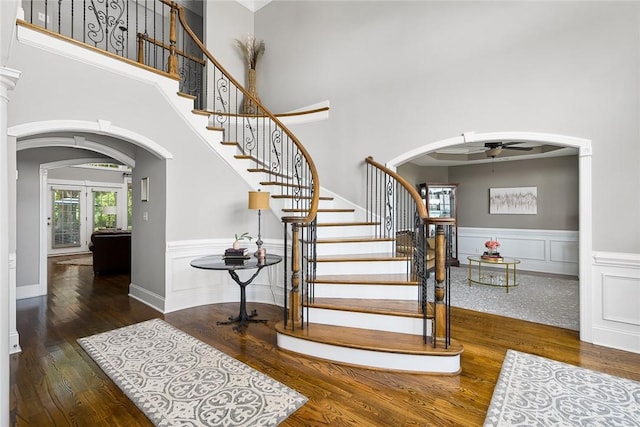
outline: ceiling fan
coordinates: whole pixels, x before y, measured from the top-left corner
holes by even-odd
[[[515,150],[524,151],[531,151],[534,147],[524,147],[516,146],[516,144],[520,144],[521,142],[514,141],[516,142],[488,142],[484,144],[485,149],[485,153],[487,157],[494,158],[500,154],[503,149]]]

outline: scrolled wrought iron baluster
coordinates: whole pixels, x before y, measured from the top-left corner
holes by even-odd
[[[278,173],[282,171],[282,162],[281,158],[282,142],[282,132],[280,128],[275,128],[271,133],[271,152],[275,158],[275,160],[271,160],[270,167],[271,172]],[[280,151],[278,148],[279,145]]]

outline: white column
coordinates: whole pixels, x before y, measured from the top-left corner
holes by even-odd
[[[9,172],[9,154],[7,114],[9,98],[8,93],[15,87],[21,72],[4,67],[0,67],[0,417],[0,426],[9,425],[9,401],[10,367],[9,355],[10,349],[10,336],[9,329],[11,324],[15,324],[15,301],[10,305],[10,295],[15,295],[15,290],[10,292],[10,239],[12,234],[10,228],[9,202],[10,194],[10,179],[14,180],[13,185],[15,185],[15,169]],[[15,269],[15,262],[11,261],[11,268]],[[15,150],[12,154],[15,156]]]

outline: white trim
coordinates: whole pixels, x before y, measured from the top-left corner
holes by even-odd
[[[86,132],[101,135],[105,135],[121,139],[132,144],[145,149],[160,159],[173,159],[173,154],[157,143],[146,137],[130,130],[113,125],[107,121],[99,119],[95,121],[73,120],[48,120],[21,124],[13,126],[8,129],[8,134],[20,139],[41,134],[60,132]],[[94,151],[103,150],[106,152],[112,151],[117,154],[119,152],[108,146],[96,142],[85,141],[86,147]],[[21,146],[20,141],[17,146]],[[73,145],[77,147],[77,143]]]
[[[17,330],[16,319],[16,253],[9,253],[9,260],[8,264],[9,274],[9,353],[11,354],[21,352],[21,348],[19,342],[19,334]]]
[[[594,326],[593,311],[595,302],[592,298],[592,273],[591,269],[592,245],[592,229],[593,225],[592,210],[592,140],[562,135],[531,132],[499,132],[485,133],[465,132],[459,136],[429,143],[423,146],[402,154],[391,160],[386,164],[390,169],[396,170],[398,166],[422,155],[455,145],[471,142],[480,142],[502,140],[516,140],[524,142],[535,142],[572,147],[579,149],[579,256],[580,298],[580,339],[587,342],[593,342],[593,330]]]
[[[140,286],[130,282],[129,289],[129,296],[162,313],[165,313],[164,308],[165,304],[165,300],[162,296],[152,292]]]
[[[229,302],[238,302],[240,297],[238,286],[225,271],[207,271],[190,267],[190,261],[199,257],[214,254],[222,254],[230,245],[230,240],[220,239],[204,239],[200,240],[173,241],[167,243],[165,286],[166,291],[164,309],[166,313],[187,308],[211,304]],[[275,305],[282,305],[284,300],[284,293],[282,281],[284,274],[284,262],[264,269],[256,278],[252,284],[246,288],[247,302],[257,302]],[[263,242],[263,246],[269,253],[283,255],[282,241],[268,239]],[[240,277],[244,278],[250,272],[240,272]]]
[[[500,252],[505,256],[518,259],[522,261],[517,266],[517,270],[533,271],[578,276],[579,272],[579,252],[578,231],[566,230],[521,229],[458,227],[458,258],[461,264],[468,264],[467,256],[480,256],[485,251],[484,242],[493,237],[501,243]]]
[[[394,371],[423,373],[456,374],[460,372],[460,355],[422,355],[384,352],[359,349],[339,346],[302,339],[283,334],[277,332],[277,348],[289,350],[296,353],[308,355],[318,359],[320,354],[322,359],[353,365]]]
[[[596,252],[593,257],[595,262],[592,267],[593,287],[591,295],[594,301],[599,302],[593,306],[593,343],[632,352],[640,353],[640,311],[637,306],[640,299],[640,254],[617,253],[607,252]]]
[[[38,284],[25,285],[16,287],[16,299],[19,300],[32,298],[42,296],[41,290],[41,286],[38,282]]]
[[[16,151],[35,148],[42,148],[54,146],[58,147],[79,148],[99,153],[112,158],[130,167],[135,167],[135,160],[131,157],[120,151],[112,147],[96,142],[92,141],[80,136],[68,137],[62,137],[56,136],[54,137],[31,138],[18,141],[16,145]],[[86,159],[81,163],[76,161],[73,165],[79,165],[87,163],[104,163],[107,159],[98,157]]]

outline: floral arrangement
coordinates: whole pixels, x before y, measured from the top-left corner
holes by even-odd
[[[489,240],[485,242],[485,246],[488,250],[495,251],[500,245],[500,243],[496,240]]]
[[[235,41],[237,46],[242,53],[249,69],[256,70],[257,60],[261,57],[265,50],[265,44],[263,40],[257,40],[254,35],[248,34],[245,41],[237,39]]]

